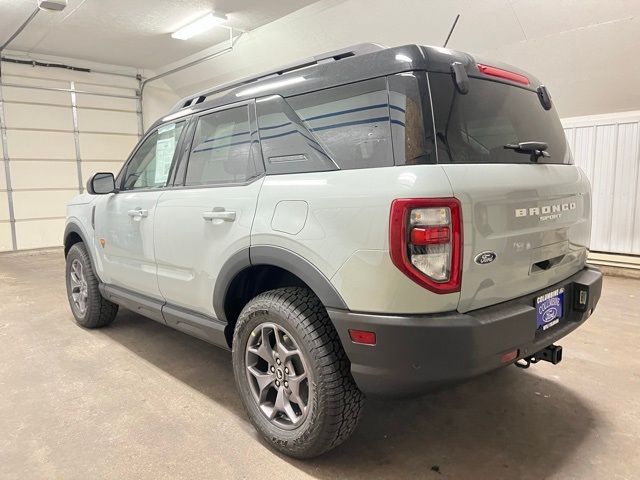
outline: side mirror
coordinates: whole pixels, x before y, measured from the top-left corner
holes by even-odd
[[[94,195],[100,195],[112,193],[116,191],[114,174],[110,173],[106,173],[102,172],[94,174],[88,181],[87,184],[87,193]]]

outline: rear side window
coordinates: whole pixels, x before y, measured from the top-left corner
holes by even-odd
[[[530,163],[530,155],[505,148],[505,146],[531,141],[548,143],[549,158],[539,158],[538,163],[571,163],[571,156],[561,123],[554,109],[544,110],[536,92],[498,82],[470,77],[469,92],[463,95],[458,92],[451,75],[442,73],[430,73],[429,77],[435,122],[438,153],[438,161],[445,163]]]
[[[428,84],[425,72],[406,72],[388,77],[390,108],[390,118],[395,164],[400,165],[432,164],[437,162],[436,157],[433,126],[428,93]]]
[[[251,157],[251,134],[249,126],[248,109],[246,105],[226,110],[216,112],[200,117],[197,123],[186,172],[185,185],[208,185],[242,183],[247,181],[257,175],[256,169]]]
[[[385,78],[374,79],[287,98],[288,103],[302,120],[307,128],[340,169],[353,169],[389,166],[393,165],[390,125],[388,92]]]

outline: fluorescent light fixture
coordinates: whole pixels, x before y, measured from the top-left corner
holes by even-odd
[[[282,80],[273,82],[266,84],[248,88],[241,91],[236,94],[237,97],[252,95],[262,92],[277,88],[283,87],[291,85],[305,81],[305,77],[300,76]]]
[[[185,40],[189,39],[206,31],[218,25],[227,20],[226,15],[210,13],[186,25],[170,35],[176,39]]]

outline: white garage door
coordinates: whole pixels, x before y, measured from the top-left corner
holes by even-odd
[[[142,133],[137,93],[138,81],[131,77],[9,64],[3,63],[0,103],[3,165],[0,169],[0,251],[40,248],[60,245],[62,241],[66,202],[84,189],[88,177],[98,171],[117,172]]]

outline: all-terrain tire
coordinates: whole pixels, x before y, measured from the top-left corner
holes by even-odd
[[[244,405],[252,423],[270,445],[287,455],[298,458],[310,458],[321,454],[337,446],[349,438],[356,428],[364,405],[364,396],[357,387],[350,372],[350,364],[334,327],[319,299],[308,288],[288,287],[265,292],[252,299],[243,309],[236,324],[233,340],[233,365],[236,382]],[[303,422],[295,429],[283,429],[267,418],[252,393],[247,371],[247,343],[255,329],[268,324],[274,324],[281,327],[291,335],[309,368],[309,401],[310,409]]]
[[[111,302],[103,297],[100,292],[98,287],[99,283],[92,266],[90,258],[84,243],[80,242],[73,245],[67,254],[65,274],[68,300],[73,314],[75,318],[76,323],[85,328],[98,328],[106,326],[113,322],[116,316],[118,309],[118,305]],[[73,301],[73,291],[74,287],[72,277],[72,270],[76,264],[77,261],[81,266],[82,279],[76,278],[80,280],[81,288],[86,295],[85,308],[83,309]]]

